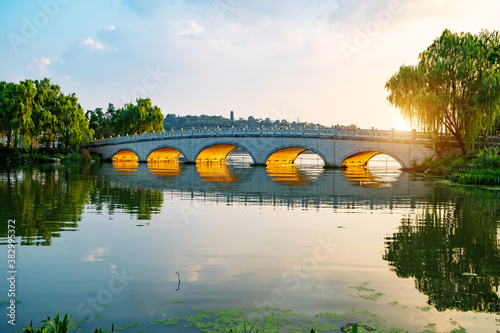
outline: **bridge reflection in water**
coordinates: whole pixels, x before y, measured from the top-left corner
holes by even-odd
[[[321,170],[314,170],[317,172],[312,172],[311,168],[308,173],[306,170],[300,169],[295,165],[287,165],[271,164],[266,167],[267,175],[271,181],[277,182],[285,185],[294,186],[309,186],[313,181],[317,180],[319,175],[321,174]]]
[[[428,298],[428,303],[440,311],[451,310],[496,313],[500,311],[499,287],[500,283],[499,216],[498,192],[470,190],[436,185],[430,186],[424,181],[394,169],[356,167],[336,171],[293,166],[272,165],[265,168],[233,168],[229,165],[216,163],[185,167],[176,177],[176,182],[159,182],[150,181],[158,176],[151,169],[147,174],[140,166],[135,172],[136,177],[121,177],[121,168],[108,178],[117,180],[114,184],[126,184],[132,188],[148,186],[158,187],[158,192],[165,194],[170,192],[189,203],[200,202],[222,203],[228,205],[267,205],[306,209],[331,208],[337,212],[368,210],[399,210],[404,213],[399,228],[386,237],[383,258],[399,278],[413,278],[415,288]],[[202,185],[208,181],[235,185],[215,188]]]
[[[316,154],[306,154],[298,160],[299,164],[279,163],[271,163],[266,166],[266,174],[270,180],[284,185],[306,187],[318,180],[323,172],[321,160]],[[252,157],[242,154],[238,154],[223,161],[213,161],[207,158],[196,163],[196,170],[201,181],[217,183],[236,183],[243,173],[241,168],[248,168]],[[363,166],[350,167],[342,170],[343,179],[364,187],[380,187],[389,186],[396,180],[400,173],[393,164],[389,172],[383,172],[379,166],[374,174],[369,167]],[[176,177],[180,177],[182,173],[182,164],[178,160],[178,151],[172,155],[172,151],[168,150],[156,156],[147,163],[147,169],[151,174],[164,180],[172,180]],[[134,172],[139,170],[139,164],[137,160],[119,159],[113,162],[114,169],[121,172],[120,175],[130,175]]]
[[[182,169],[181,164],[176,160],[163,160],[165,161],[149,162],[148,161],[147,166],[148,170],[152,175],[164,180],[172,180],[181,175]]]
[[[102,164],[99,173],[104,172],[110,181],[117,182],[129,187],[150,188],[174,193],[182,199],[192,200],[202,198],[206,200],[224,201],[230,203],[259,204],[268,204],[281,206],[311,208],[316,207],[326,207],[356,209],[382,209],[413,208],[420,199],[427,196],[429,189],[424,186],[410,186],[410,174],[400,174],[396,168],[387,171],[383,168],[361,168],[352,173],[348,170],[329,170],[313,165],[270,165],[266,167],[248,167],[249,163],[236,162],[234,159],[228,163],[199,163],[195,165],[172,163],[157,163],[139,164],[137,168],[123,167],[120,162],[112,165]]]
[[[136,159],[136,161],[130,160],[124,161],[118,160],[114,160],[113,162],[113,166],[116,171],[120,171],[120,175],[130,176],[132,175],[139,170],[139,163]]]
[[[237,180],[237,176],[233,175],[227,164],[219,162],[213,163],[208,163],[196,163],[196,169],[201,180],[205,182],[228,183],[233,183]]]
[[[401,172],[393,169],[384,171],[379,169],[374,173],[369,168],[362,166],[355,166],[357,167],[352,167],[342,170],[344,180],[356,183],[360,186],[365,187],[380,187],[391,186],[391,183],[395,181]]]
[[[78,231],[80,222],[90,216],[89,211],[112,215],[125,213],[136,217],[140,226],[149,225],[146,221],[153,220],[153,215],[166,212],[165,203],[174,202],[179,206],[197,203],[272,206],[283,206],[305,210],[322,208],[331,209],[335,212],[354,212],[378,210],[398,210],[401,219],[398,227],[385,234],[382,256],[394,274],[401,278],[412,279],[415,289],[428,298],[427,303],[438,310],[475,311],[466,316],[477,316],[481,313],[498,313],[500,309],[499,287],[500,283],[500,203],[498,190],[491,189],[487,191],[469,187],[448,186],[403,173],[382,172],[366,170],[351,174],[337,170],[286,169],[287,176],[279,176],[279,169],[234,167],[228,164],[223,169],[235,180],[217,188],[202,178],[200,170],[194,165],[181,166],[177,163],[158,163],[142,164],[126,162],[112,164],[54,165],[19,166],[0,170],[0,197],[4,203],[2,214],[19,222],[16,234],[21,245],[51,245],[53,238],[65,237],[68,231]],[[388,182],[384,187],[364,187],[359,185],[359,179]],[[7,245],[7,227],[0,229],[0,244]],[[166,224],[183,223],[180,218],[166,220]],[[385,177],[395,176],[394,181],[389,182]],[[294,191],[295,180],[301,185]],[[275,181],[285,177],[285,182]]]

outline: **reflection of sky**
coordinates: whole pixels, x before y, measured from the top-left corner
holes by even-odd
[[[277,307],[313,314],[325,311],[344,313],[352,308],[365,309],[390,319],[389,325],[404,327],[417,331],[423,328],[408,320],[415,314],[429,313],[440,331],[450,330],[449,317],[466,325],[469,315],[450,311],[439,313],[434,310],[423,312],[416,308],[427,306],[427,297],[416,290],[413,279],[399,279],[390,269],[387,262],[382,259],[385,238],[394,233],[404,216],[411,213],[412,209],[385,210],[369,209],[369,204],[364,210],[348,209],[289,207],[269,204],[251,205],[241,202],[230,205],[214,200],[188,200],[164,189],[164,201],[160,212],[153,215],[147,226],[138,228],[136,217],[117,212],[110,216],[106,210],[99,212],[88,206],[81,218],[77,232],[65,232],[48,247],[20,247],[20,300],[24,303],[20,319],[27,323],[32,318],[36,321],[56,312],[76,313],[76,307],[90,297],[95,297],[123,270],[133,278],[121,292],[114,294],[110,307],[103,310],[103,317],[94,321],[91,326],[109,327],[111,323],[149,322],[164,317],[181,316],[193,312],[192,308],[228,308],[254,306],[270,299],[273,290],[279,289],[286,299]],[[368,287],[384,294],[380,301],[374,302],[351,296],[358,293],[352,287],[368,281]],[[363,189],[363,193],[380,195],[380,189]],[[476,314],[487,326],[491,318]],[[323,247],[324,242],[332,244],[331,253]],[[396,300],[402,305],[396,307],[387,304]],[[162,332],[162,327],[145,330]],[[477,325],[476,319],[470,321],[469,327]],[[354,185],[337,179],[340,184]],[[282,196],[288,196],[290,191],[283,191]],[[180,275],[181,283],[179,288],[177,271]],[[312,261],[314,269],[307,270]],[[169,303],[179,300],[184,303]],[[82,319],[75,315],[74,320]]]
[[[140,97],[150,97],[164,112],[184,115],[201,114],[229,116],[229,111],[234,108],[236,118],[246,117],[297,120],[328,124],[356,124],[364,128],[390,129],[400,124],[400,114],[387,103],[384,84],[402,64],[414,65],[419,53],[426,49],[445,27],[456,33],[463,31],[476,33],[483,29],[498,30],[499,3],[495,0],[472,1],[462,0],[449,1],[327,0],[269,1],[260,0],[174,1],[130,0],[48,1],[26,0],[22,1],[1,1],[0,11],[5,14],[0,22],[4,38],[0,53],[3,64],[0,74],[1,80],[16,82],[29,78],[49,77],[67,93],[75,92],[84,110],[106,107],[110,102],[119,107]]]
[[[82,258],[82,261],[103,261],[102,257],[107,253],[105,252],[107,252],[105,247],[100,247],[95,249],[89,254],[84,254]]]

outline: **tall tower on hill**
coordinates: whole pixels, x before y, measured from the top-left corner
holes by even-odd
[[[234,111],[230,111],[230,121],[234,121]]]

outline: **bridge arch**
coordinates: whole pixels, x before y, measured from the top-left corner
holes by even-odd
[[[384,154],[390,156],[398,162],[402,168],[407,167],[403,160],[396,155],[383,149],[360,149],[349,153],[342,157],[341,162],[342,160],[341,167],[358,166],[366,166],[370,159],[380,154]]]
[[[115,162],[138,162],[139,160],[139,155],[134,149],[130,148],[120,148],[115,151],[112,155],[112,161]]]
[[[244,145],[231,141],[223,140],[225,141],[220,141],[212,142],[209,144],[204,145],[197,151],[195,155],[195,159],[196,163],[207,162],[225,162],[229,154],[237,148],[241,148],[247,153],[249,154],[254,164],[256,160],[251,150]]]
[[[273,164],[293,164],[299,155],[308,150],[320,156],[324,163],[327,164],[327,160],[325,156],[319,151],[315,148],[305,145],[287,145],[276,148],[270,153],[266,156],[265,161],[266,165]]]
[[[186,154],[180,149],[176,147],[163,145],[158,145],[148,151],[147,155],[147,162],[152,162],[167,161],[171,162],[174,161],[178,161],[178,159],[181,154],[186,158]]]

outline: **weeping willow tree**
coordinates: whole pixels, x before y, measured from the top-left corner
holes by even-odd
[[[414,66],[401,66],[398,72],[387,81],[385,87],[389,91],[388,101],[398,109],[406,120],[428,134],[435,140],[442,132],[450,133],[458,143],[465,155],[472,149],[480,134],[484,133],[492,128],[496,120],[500,115],[500,35],[498,31],[490,32],[483,30],[475,36],[469,33],[452,33],[445,29],[441,36],[437,39],[423,52],[419,56],[419,63]]]

